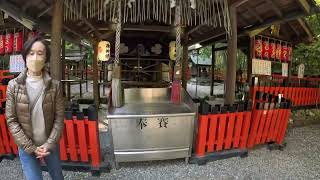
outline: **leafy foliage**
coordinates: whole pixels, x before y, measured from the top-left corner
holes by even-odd
[[[306,18],[305,18],[310,27],[314,34],[314,40],[311,44],[305,45],[307,44],[300,44],[295,48],[293,52],[293,56],[292,69],[294,74],[297,74],[297,68],[299,64],[303,63],[305,66],[305,75],[320,75],[320,23],[320,16],[319,14],[315,14]],[[320,4],[320,0],[317,0],[317,3]]]

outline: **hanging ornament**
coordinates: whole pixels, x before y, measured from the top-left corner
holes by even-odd
[[[169,44],[169,54],[170,60],[176,60],[176,41],[171,41]]]
[[[106,41],[100,41],[98,44],[98,54],[97,56],[99,61],[108,61],[110,58],[110,42]]]
[[[281,51],[282,51],[281,54],[281,61],[286,62],[288,61],[288,49],[287,44],[286,44],[282,46]]]
[[[280,61],[281,61],[281,57],[282,51],[281,43],[279,42],[277,43],[276,44],[276,59]]]
[[[272,60],[274,60],[276,57],[276,45],[274,41],[270,41],[269,46],[269,55]]]
[[[264,59],[269,59],[269,55],[270,57],[269,52],[269,41],[268,40],[264,40],[263,42],[262,49],[262,55]]]
[[[255,58],[262,58],[262,39],[256,39],[255,42]]]
[[[288,47],[288,57],[287,61],[291,61],[292,55],[292,47],[290,44]]]

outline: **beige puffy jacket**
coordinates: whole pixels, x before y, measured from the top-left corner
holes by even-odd
[[[11,80],[8,85],[7,89],[6,112],[7,125],[13,137],[16,144],[29,154],[33,153],[37,149],[33,142],[33,134],[29,99],[26,88],[26,81],[27,75],[26,70],[16,78]],[[43,74],[45,88],[42,105],[45,123],[45,127],[46,133],[48,138],[44,145],[47,149],[48,148],[51,152],[59,142],[60,137],[64,128],[64,101],[62,91],[61,83],[57,81],[52,79],[45,70]]]

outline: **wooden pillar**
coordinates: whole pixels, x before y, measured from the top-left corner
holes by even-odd
[[[61,70],[62,74],[61,72],[63,81],[65,78],[65,41],[66,40],[62,39],[62,41],[61,45],[62,43],[61,47],[62,45],[61,50]]]
[[[54,3],[52,20],[51,35],[51,53],[50,66],[50,70],[52,78],[57,80],[61,80],[62,76],[61,65],[61,38],[63,19],[63,4],[64,0],[55,0]]]
[[[231,5],[229,9],[230,15],[231,29],[231,33],[228,37],[227,61],[227,69],[225,85],[226,92],[225,97],[225,104],[233,104],[235,100],[235,91],[236,71],[236,66],[237,46],[237,32],[236,7]]]
[[[65,41],[66,40],[62,39],[61,56],[61,69],[62,73],[61,74],[62,78],[60,79],[65,80]],[[63,94],[65,95],[65,84],[63,84],[62,89],[63,87],[63,92],[64,92]]]
[[[216,61],[215,58],[215,51],[216,53],[215,48],[215,44],[213,44],[212,47],[212,57],[211,72],[211,85],[210,92],[210,96],[213,96],[214,94],[214,75],[215,61]]]
[[[254,38],[252,37],[250,37],[250,42],[248,47],[247,62],[247,81],[249,84],[250,85],[251,85],[252,75],[252,60],[254,56],[253,57],[254,49]]]
[[[94,50],[93,61],[93,88],[94,102],[98,110],[99,104],[99,94],[98,75],[99,71],[98,68],[97,53],[98,47],[98,42],[94,42],[93,46]]]
[[[183,46],[183,52],[182,67],[182,86],[185,90],[187,87],[186,71],[187,70],[188,62],[188,48],[187,43],[184,43]]]

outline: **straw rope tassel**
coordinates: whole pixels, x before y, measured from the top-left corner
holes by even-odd
[[[123,90],[121,82],[121,70],[119,52],[120,54],[120,44],[121,24],[121,1],[118,1],[118,15],[116,28],[116,32],[115,51],[115,59],[113,73],[112,84],[111,89],[112,87],[112,103],[113,107],[121,107],[123,104]]]
[[[176,63],[174,69],[174,79],[172,84],[171,93],[171,102],[174,104],[180,104],[181,102],[181,33],[182,29],[181,24],[181,0],[180,0],[175,10],[176,10],[175,16],[176,34]]]

